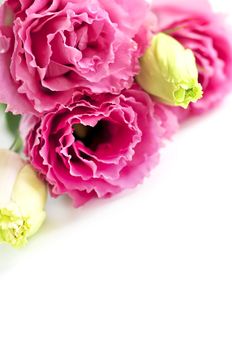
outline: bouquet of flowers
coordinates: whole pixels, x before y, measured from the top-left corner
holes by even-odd
[[[0,242],[10,243],[13,247],[21,247],[27,242],[28,238],[36,233],[44,221],[47,187],[52,196],[68,195],[72,200],[74,206],[79,207],[93,198],[108,198],[128,188],[133,188],[142,182],[159,161],[159,151],[178,129],[181,123],[194,116],[199,116],[219,104],[232,85],[232,47],[231,34],[225,23],[224,15],[215,14],[206,0],[187,1],[181,0],[156,0],[152,3],[142,0],[4,0],[0,8],[0,101],[4,106],[7,123],[16,136],[11,150],[0,150]],[[17,154],[23,148],[24,156]]]

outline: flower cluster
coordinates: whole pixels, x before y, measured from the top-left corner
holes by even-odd
[[[55,197],[65,194],[71,197],[76,208],[92,198],[105,198],[140,184],[158,162],[160,150],[177,129],[180,122],[192,116],[201,114],[219,103],[232,86],[232,42],[222,17],[214,13],[206,0],[198,0],[188,4],[182,0],[156,0],[151,5],[145,0],[5,0],[0,8],[0,102],[7,105],[7,111],[21,116],[20,132],[24,143],[24,151],[30,164],[49,187],[51,195]],[[12,210],[14,202],[1,207],[1,197],[0,193],[0,239],[17,245],[31,235],[29,221]],[[43,213],[44,201],[40,199],[39,211]],[[12,222],[19,231],[12,236]]]

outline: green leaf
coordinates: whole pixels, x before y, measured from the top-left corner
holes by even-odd
[[[0,104],[0,112],[5,113],[6,107],[6,105],[1,103]]]
[[[19,126],[21,118],[22,117],[18,115],[14,115],[10,112],[6,112],[5,114],[6,122],[7,127],[10,133],[15,136],[18,135]]]

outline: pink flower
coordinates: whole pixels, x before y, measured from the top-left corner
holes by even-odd
[[[183,44],[186,48],[190,48],[194,52],[197,62],[199,70],[199,80],[203,87],[204,94],[203,98],[196,103],[191,105],[187,111],[177,109],[181,121],[191,115],[200,114],[216,106],[230,90],[232,86],[232,40],[231,38],[232,32],[229,32],[224,23],[224,19],[221,15],[215,14],[209,4],[206,0],[195,0],[191,1],[179,0],[154,0],[153,10],[157,16],[158,23],[158,27],[157,31],[166,31]]]
[[[145,48],[148,41],[149,27],[144,25],[150,14],[149,7],[145,0],[86,0],[6,0],[0,9],[0,101],[6,103],[11,112],[30,115],[52,110],[60,106],[69,104],[75,97],[76,93],[89,90],[94,93],[113,93],[118,94],[123,88],[128,88],[132,85],[134,76],[139,70],[138,60]]]
[[[144,177],[148,175],[152,167],[157,164],[159,157],[159,150],[165,138],[170,136],[175,131],[177,124],[176,118],[171,109],[165,106],[154,103],[146,92],[144,92],[135,84],[131,89],[123,91],[120,95],[99,95],[85,96],[66,108],[62,107],[58,112],[51,112],[44,115],[42,119],[34,118],[24,118],[21,128],[24,136],[26,135],[26,152],[32,164],[46,180],[50,186],[52,195],[56,196],[67,193],[73,200],[75,206],[79,206],[93,197],[109,197],[125,189],[134,187],[143,181]]]

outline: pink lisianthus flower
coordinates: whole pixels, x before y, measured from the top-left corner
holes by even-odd
[[[187,1],[183,0],[155,0],[152,8],[157,17],[158,26],[156,30],[166,32],[171,35],[187,48],[191,49],[195,55],[199,72],[199,81],[203,87],[204,97],[197,102],[191,104],[188,110],[184,110],[179,108],[176,109],[180,120],[185,119],[193,115],[199,115],[211,109],[220,103],[225,95],[232,89],[232,32],[225,26],[225,18],[221,15],[214,13],[208,1],[204,0]]]
[[[137,85],[133,85],[131,89],[125,90],[119,95],[94,95],[83,97],[68,107],[62,107],[56,112],[49,112],[41,118],[23,118],[21,129],[23,135],[26,139],[26,145],[25,152],[34,168],[43,176],[50,186],[51,192],[54,197],[67,193],[73,200],[75,206],[79,206],[94,197],[105,198],[120,192],[125,189],[132,188],[141,183],[144,178],[157,163],[159,159],[159,151],[165,138],[170,136],[175,131],[177,124],[176,117],[170,108],[154,103],[147,93],[141,90]]]
[[[145,0],[89,0],[26,0],[7,0],[0,6],[0,102],[7,104],[10,112],[28,115],[34,115],[55,109],[72,102],[76,92],[89,91],[93,93],[120,93],[122,89],[131,87],[134,76],[139,70],[139,58],[144,51],[149,40],[150,20],[151,13],[148,5]]]

